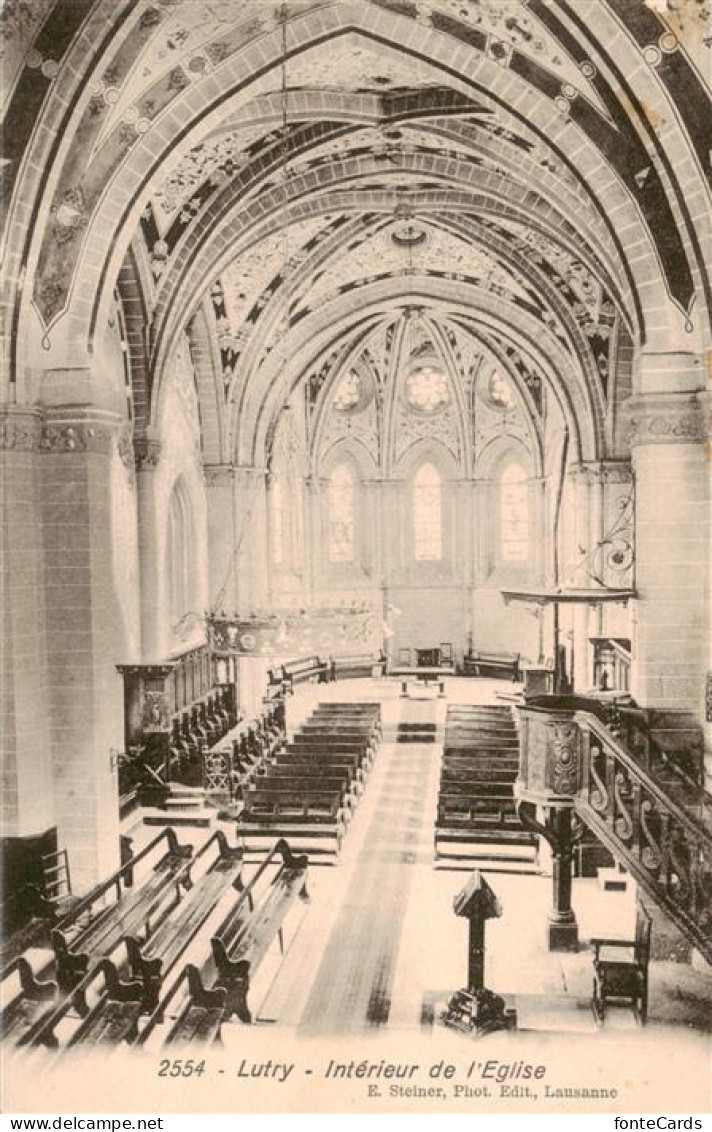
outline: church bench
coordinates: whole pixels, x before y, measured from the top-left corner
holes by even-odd
[[[345,763],[358,767],[362,767],[369,763],[369,754],[364,748],[339,745],[328,746],[304,744],[288,747],[274,755],[270,761],[270,765],[276,764],[287,765],[292,762],[323,763],[327,765],[332,761],[336,764]]]
[[[295,856],[285,839],[279,839],[211,937],[211,954],[200,967],[189,962],[184,969],[180,978],[161,1001],[138,1040],[142,1046],[149,1040],[157,1025],[167,1014],[171,1000],[187,986],[187,1001],[183,1000],[162,1045],[204,1045],[221,1040],[221,1026],[235,1014],[244,1024],[253,1021],[248,1002],[250,985],[266,956],[276,942],[282,956],[285,951],[285,929],[297,906],[309,901],[306,885],[308,858],[302,855]],[[282,861],[274,876],[268,870],[281,855]]]
[[[293,777],[292,779],[264,780],[252,784],[245,794],[245,809],[249,812],[253,812],[265,805],[276,805],[279,813],[286,813],[292,804],[300,810],[305,807],[310,811],[313,806],[322,807],[333,803],[342,808],[345,814],[354,806],[355,798],[348,794],[348,789],[342,779],[334,778],[324,778],[307,781]]]
[[[338,732],[332,733],[319,731],[307,734],[299,732],[295,734],[288,745],[288,748],[292,746],[313,746],[318,747],[334,745],[365,749],[374,746],[375,742],[369,735],[356,733],[351,734]]]
[[[289,745],[274,757],[279,759],[303,757],[324,758],[334,755],[349,757],[359,765],[371,761],[373,752],[368,746],[362,743],[339,742],[327,743],[319,743],[306,740],[302,742],[295,742]]]
[[[518,680],[520,673],[519,668],[520,654],[516,652],[481,650],[471,652],[463,658],[463,675],[483,676],[487,675],[502,676],[509,676],[514,683]]]
[[[332,762],[322,765],[307,762],[295,763],[290,761],[283,763],[270,763],[268,767],[257,775],[253,781],[258,784],[266,780],[275,781],[291,781],[294,777],[306,781],[322,781],[324,777],[337,778],[342,783],[344,790],[355,797],[363,793],[363,777],[358,768],[354,768],[351,764],[336,764]]]
[[[315,709],[313,715],[332,718],[357,718],[366,721],[380,722],[382,714],[370,705],[345,705],[325,703],[319,703]]]
[[[0,1016],[0,1032],[6,1042],[16,1043],[27,1030],[36,1025],[42,1017],[48,1017],[57,1004],[59,990],[57,982],[38,977],[26,957],[19,956],[3,970],[1,980],[4,988],[7,983],[18,985],[18,991],[6,1001],[7,990],[3,990],[3,999],[6,1003]]]
[[[45,1047],[56,1051],[61,1043],[56,1031],[65,1021],[71,1013],[80,1015],[80,1025],[106,1003],[106,990],[109,985],[106,974],[107,967],[110,971],[109,979],[119,980],[114,966],[109,959],[102,959],[83,974],[72,990],[60,994],[52,1003],[49,1009],[37,1017],[31,1026],[23,1032],[17,1044],[23,1047]],[[87,1004],[87,995],[96,989],[94,985],[101,976],[102,988],[95,1006],[90,1010]],[[73,1033],[76,1034],[76,1020],[75,1024]]]
[[[466,776],[472,780],[513,782],[516,778],[518,773],[518,766],[517,762],[492,764],[482,763],[476,759],[462,759],[445,756],[442,765],[442,774],[459,774]]]
[[[476,799],[448,792],[439,796],[436,825],[445,827],[450,830],[458,829],[469,831],[472,835],[482,832],[494,832],[508,827],[522,833],[522,827],[517,817],[514,803],[511,797]]]
[[[503,791],[496,793],[486,793],[480,790],[480,784],[474,784],[464,781],[447,781],[442,788],[439,797],[439,802],[446,808],[459,804],[466,806],[470,805],[478,812],[494,808],[500,811],[515,813],[515,801],[511,792]]]
[[[292,769],[306,767],[316,775],[329,773],[332,767],[337,774],[347,770],[356,782],[363,783],[367,780],[370,769],[370,764],[362,755],[351,752],[317,751],[304,749],[296,751],[286,751],[277,755],[270,765],[288,767]]]
[[[325,682],[328,674],[328,665],[317,656],[308,656],[283,663],[280,667],[282,684],[286,686],[288,690],[292,690],[294,684],[309,681]],[[271,670],[270,681],[274,683],[274,677],[278,670]]]
[[[328,765],[329,761],[336,757],[350,757],[354,765],[363,769],[364,773],[369,772],[373,762],[374,753],[371,748],[362,746],[354,746],[346,744],[330,744],[324,745],[305,743],[288,747],[283,754],[285,758],[295,759],[300,758],[308,759],[313,761],[320,760]]]
[[[511,747],[480,745],[474,745],[469,743],[453,744],[448,741],[444,749],[444,756],[470,760],[485,763],[494,763],[518,765],[519,757],[518,747]]]
[[[286,756],[283,761],[272,761],[259,771],[255,778],[255,782],[260,782],[264,777],[275,778],[289,778],[295,775],[318,778],[326,773],[330,776],[337,776],[346,781],[348,785],[358,785],[362,780],[360,768],[354,767],[350,761],[340,762],[331,760],[327,763],[322,764],[309,760],[301,760],[297,761]]]
[[[54,1046],[58,1044],[56,1029],[76,1002],[79,993],[82,997],[79,1013],[85,1015],[67,1042],[67,1048],[80,1044],[86,1047],[114,1045],[135,1040],[140,1016],[155,1005],[162,978],[191,943],[229,884],[238,885],[243,857],[242,850],[228,847],[223,831],[217,831],[201,848],[189,864],[193,869],[216,843],[218,855],[202,876],[193,882],[183,899],[147,940],[140,941],[134,936],[127,936],[125,940],[129,963],[129,977],[122,980],[118,968],[109,957],[102,958],[83,978],[44,1022],[26,1037],[23,1044]],[[85,996],[89,987],[100,974],[103,978],[103,990],[91,1009],[87,1009]]]
[[[228,887],[240,888],[243,862],[242,848],[229,846],[223,830],[217,830],[200,849],[193,860],[194,867],[213,847],[217,847],[217,854],[200,878],[193,881],[190,889],[173,912],[150,937],[147,941],[141,941],[136,934],[127,934],[125,940],[130,972],[142,985],[142,1000],[145,1010],[155,1006],[163,977],[173,967],[212,912]]]
[[[181,888],[190,883],[190,870],[193,859],[191,845],[179,845],[174,831],[170,827],[163,831],[135,856],[128,859],[119,870],[84,899],[50,932],[57,965],[57,976],[60,989],[71,990],[88,969],[91,962],[109,956],[119,945],[126,934],[150,931],[152,919],[157,912],[161,918],[179,901]],[[98,901],[116,886],[127,872],[132,871],[164,840],[168,849],[156,864],[152,872],[142,884],[120,894],[113,904],[101,907]]]
[[[287,748],[294,747],[304,747],[309,746],[315,749],[333,747],[361,749],[374,755],[377,745],[376,737],[365,734],[334,732],[334,733],[315,731],[306,733],[300,732],[295,734]]]
[[[507,797],[507,787],[511,788],[512,780],[506,781],[499,779],[484,781],[480,779],[474,779],[470,776],[460,771],[446,770],[441,774],[440,785],[441,791],[445,793],[468,793],[478,797],[490,796],[501,797]]]
[[[382,661],[372,653],[353,653],[334,656],[334,661],[336,676],[342,678],[370,677],[374,675],[374,668],[382,669]]]
[[[464,748],[490,750],[519,751],[519,740],[515,737],[499,736],[495,734],[469,733],[460,733],[449,731],[445,734],[444,745],[449,748]]]
[[[364,720],[369,720],[380,723],[381,719],[380,705],[335,703],[330,702],[318,704],[312,716],[320,716],[332,718],[358,718]]]
[[[348,717],[338,717],[314,715],[298,729],[303,732],[318,731],[333,733],[350,732],[365,734],[377,734],[379,730],[378,725],[370,719],[356,716]]]
[[[300,798],[259,791],[249,792],[246,802],[245,809],[238,819],[238,832],[246,822],[254,821],[265,822],[278,818],[284,818],[292,822],[345,822],[348,813],[342,803],[339,791],[319,792],[315,790]]]

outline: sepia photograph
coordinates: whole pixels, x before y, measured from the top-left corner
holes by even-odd
[[[49,1122],[10,1127],[170,1129],[170,1114],[423,1114],[491,1116],[670,1114],[664,1127],[699,1127],[712,1102],[712,0],[5,0],[0,7],[2,207],[1,582],[2,768],[0,1108],[7,1114],[53,1114]],[[77,1118],[110,1113],[131,1115],[106,1126]]]

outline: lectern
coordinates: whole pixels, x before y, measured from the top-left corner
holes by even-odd
[[[442,1016],[442,1021],[446,1024],[479,1036],[498,1030],[516,1028],[516,1012],[506,1007],[503,998],[485,987],[484,982],[485,956],[485,924],[487,919],[501,917],[501,909],[495,894],[479,870],[475,870],[463,888],[454,898],[453,904],[455,915],[469,919],[467,987],[455,992]]]

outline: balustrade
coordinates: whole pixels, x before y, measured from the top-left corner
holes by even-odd
[[[604,843],[629,869],[637,880],[684,930],[706,956],[712,960],[712,835],[709,824],[709,808],[704,791],[698,790],[693,806],[697,806],[701,820],[697,820],[671,796],[601,724],[595,717],[587,713],[577,713],[576,719],[582,739],[581,782],[575,810]]]

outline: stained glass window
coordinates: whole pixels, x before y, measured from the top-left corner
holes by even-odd
[[[414,556],[417,561],[438,560],[442,559],[442,487],[441,478],[436,468],[430,462],[422,465],[415,477],[413,487],[413,514]]]
[[[362,399],[362,382],[359,373],[354,370],[350,370],[340,380],[336,388],[333,399],[333,407],[340,412],[348,412],[358,406]]]
[[[518,463],[509,463],[502,473],[500,481],[500,552],[502,560],[508,562],[522,562],[527,560],[529,553],[529,526],[528,487],[524,470]]]
[[[328,504],[329,510],[329,557],[331,562],[351,562],[354,558],[355,534],[355,492],[353,476],[345,465],[338,465],[332,472],[329,482]]]
[[[499,372],[495,371],[490,377],[488,385],[488,393],[490,401],[498,407],[506,409],[512,407],[512,392],[510,384]]]
[[[439,412],[447,405],[450,399],[450,389],[446,374],[436,366],[425,364],[416,369],[406,378],[405,389],[406,399],[411,409],[429,416]]]

